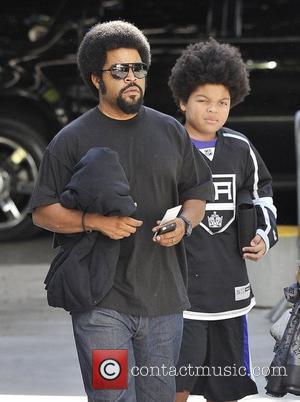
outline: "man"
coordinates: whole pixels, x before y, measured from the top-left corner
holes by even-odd
[[[206,42],[200,42],[189,46],[175,63],[169,81],[169,86],[178,105],[185,116],[185,126],[194,144],[205,157],[212,171],[215,188],[215,201],[206,205],[205,218],[185,242],[187,253],[189,276],[189,286],[188,293],[192,307],[183,313],[185,318],[182,344],[178,368],[189,366],[201,368],[205,367],[204,372],[179,375],[176,379],[178,392],[176,402],[185,402],[190,394],[204,395],[208,401],[233,401],[258,392],[251,375],[246,316],[255,304],[245,264],[245,259],[257,261],[277,242],[276,217],[276,209],[273,204],[271,176],[258,152],[244,135],[224,127],[230,112],[230,108],[242,101],[249,92],[249,79],[246,67],[237,48],[211,39]]]
[[[181,341],[182,323],[182,311],[190,306],[186,293],[186,271],[184,249],[181,239],[202,219],[205,208],[205,200],[211,199],[213,192],[210,171],[202,157],[194,150],[184,129],[176,120],[146,107],[142,106],[146,77],[150,63],[150,49],[147,39],[135,26],[123,21],[113,21],[95,25],[84,37],[78,52],[78,65],[85,83],[99,98],[98,106],[87,112],[65,127],[50,143],[45,153],[36,187],[32,199],[33,221],[37,225],[54,232],[67,234],[92,230],[121,243],[113,286],[92,310],[72,313],[74,333],[85,388],[90,401],[173,401],[175,396],[175,377],[158,373],[154,376],[133,376],[132,367],[174,366],[177,360]],[[118,153],[119,159],[128,179],[132,197],[138,207],[132,217],[106,216],[63,208],[59,201],[59,196],[70,178],[73,167],[92,147],[107,147]],[[128,349],[128,389],[115,390],[103,389],[97,390],[92,387],[92,349]],[[153,232],[158,230],[156,223],[167,210],[182,203],[181,215],[175,219],[176,230],[153,238]]]

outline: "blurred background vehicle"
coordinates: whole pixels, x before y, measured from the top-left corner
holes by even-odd
[[[135,23],[148,36],[152,49],[152,63],[147,84],[145,104],[181,119],[167,85],[168,76],[175,61],[187,44],[206,39],[211,36],[222,42],[227,42],[239,47],[249,69],[252,91],[245,101],[233,109],[228,126],[245,134],[251,139],[261,154],[273,176],[274,182],[274,198],[278,211],[278,224],[293,225],[297,223],[296,170],[294,135],[294,116],[300,105],[300,5],[298,0],[145,0],[90,0],[86,2],[77,2],[70,0],[55,0],[46,2],[32,1],[15,1],[2,4],[0,18],[0,241],[16,239],[34,234],[38,229],[33,226],[26,211],[44,149],[59,129],[83,112],[97,104],[82,81],[76,67],[76,53],[79,42],[90,26],[100,21],[120,18]]]

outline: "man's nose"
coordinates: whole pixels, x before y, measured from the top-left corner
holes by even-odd
[[[134,75],[133,69],[130,65],[128,74],[125,78],[125,82],[129,82],[136,81],[137,79]]]

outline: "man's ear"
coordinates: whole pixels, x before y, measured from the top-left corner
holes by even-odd
[[[99,77],[95,76],[97,75],[91,74],[91,80],[93,84],[97,89],[98,91],[100,86],[100,81]]]
[[[186,106],[184,102],[180,100],[179,101],[179,105],[181,112],[185,113],[186,111]]]

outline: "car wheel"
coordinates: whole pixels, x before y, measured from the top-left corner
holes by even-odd
[[[32,224],[31,216],[28,215],[28,208],[30,199],[38,173],[38,168],[42,158],[46,143],[40,135],[38,130],[26,123],[10,118],[0,117],[0,241],[29,237],[36,233],[39,229]]]

